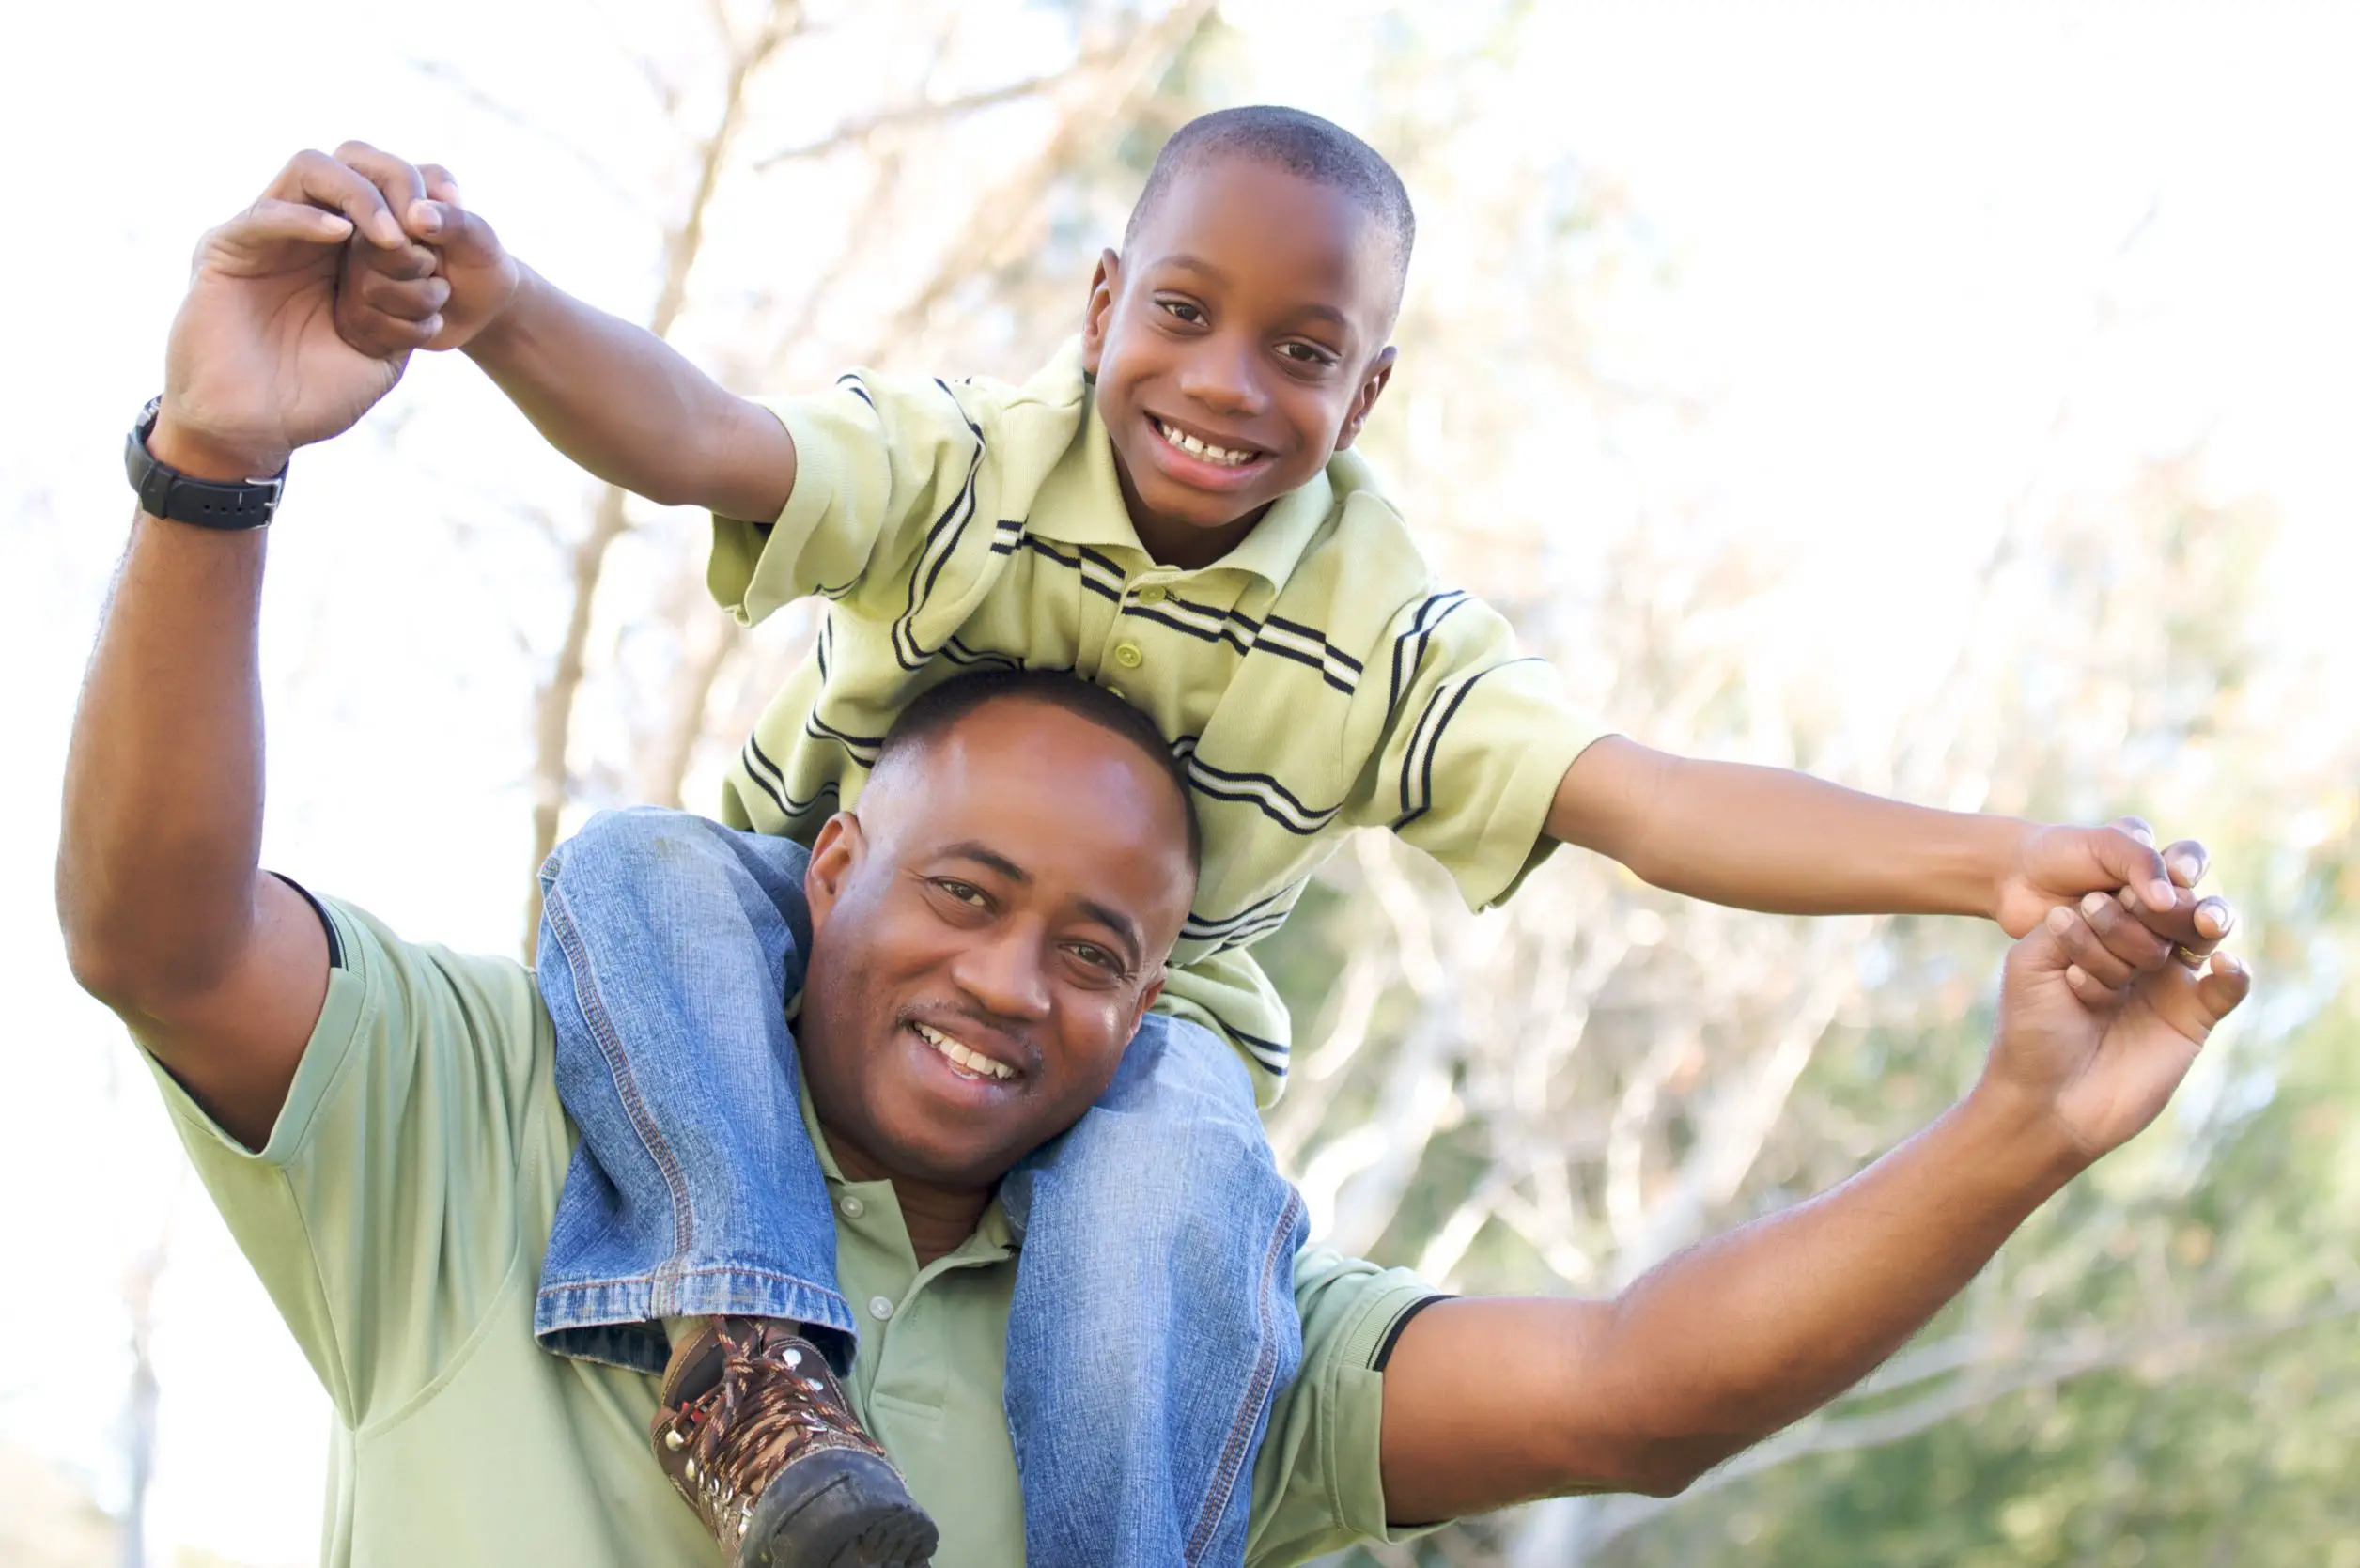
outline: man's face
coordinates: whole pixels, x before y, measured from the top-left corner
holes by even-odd
[[[1135,526],[1153,555],[1190,567],[1218,559],[1240,539],[1272,500],[1303,485],[1354,438],[1390,373],[1393,351],[1384,345],[1399,293],[1394,254],[1383,233],[1348,194],[1250,158],[1214,156],[1176,175],[1120,257],[1109,251],[1099,265],[1084,329],[1084,365],[1096,374],[1096,395]]]
[[[1185,919],[1194,887],[1178,790],[1133,743],[1065,710],[1014,696],[988,703],[871,781],[855,814],[833,818],[817,841],[806,883],[815,926],[799,1040],[816,1110],[846,1170],[960,1188],[986,1186],[1075,1122],[1105,1090],[1162,978],[1164,959]]]

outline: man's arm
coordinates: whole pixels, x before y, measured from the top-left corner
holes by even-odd
[[[2104,828],[2045,827],[2005,816],[1935,810],[1896,802],[1784,769],[1685,758],[1610,736],[1589,747],[1565,772],[1544,828],[1551,838],[1607,854],[1654,886],[1732,907],[1794,914],[1887,913],[1966,914],[1992,918],[2017,938],[2031,930],[2050,908],[2090,893],[2128,892],[2142,921],[2157,934],[2148,959],[2159,965],[2176,944],[2205,954],[2227,933],[2226,906],[2187,892],[2205,871],[2200,846],[2182,842],[2157,852],[2143,824],[2130,818]]]
[[[299,893],[257,870],[263,802],[263,722],[256,662],[256,620],[265,553],[264,532],[223,533],[138,515],[85,682],[69,753],[56,889],[62,927],[76,979],[125,1018],[224,1128],[255,1148],[267,1139],[326,994],[325,933]],[[340,342],[329,319],[341,250],[353,235],[396,257],[412,251],[372,186],[347,168],[315,152],[297,157],[249,210],[207,236],[170,341],[163,404],[148,447],[158,459],[195,477],[224,480],[278,472],[293,447],[341,432],[395,384],[405,356],[366,357]]]
[[[364,249],[351,253],[337,319],[346,339],[366,351],[384,352],[398,345],[400,329],[433,313],[441,318],[428,349],[463,349],[553,445],[596,476],[662,505],[691,505],[731,519],[768,522],[782,513],[794,486],[797,455],[791,434],[769,410],[728,391],[653,334],[572,299],[507,255],[490,225],[460,204],[457,184],[440,165],[412,166],[365,144],[346,143],[335,156],[375,182],[420,245],[430,247],[441,261],[432,279],[411,278],[395,260]]]
[[[1610,1301],[1469,1300],[1436,1305],[1408,1325],[1385,1369],[1381,1458],[1389,1514],[1399,1522],[1440,1519],[1582,1489],[1677,1492],[1706,1468],[1805,1415],[1874,1369],[1967,1282],[2022,1220],[2082,1169],[2151,1122],[2184,1075],[2208,1033],[2247,994],[2247,971],[2223,955],[2201,976],[2175,963],[2140,974],[2111,951],[2136,924],[2117,908],[2090,917],[2061,908],[2009,955],[1996,1037],[1981,1080],[1959,1107],[1830,1193],[1666,1261]],[[2128,985],[2112,989],[2101,976],[2128,974]]]

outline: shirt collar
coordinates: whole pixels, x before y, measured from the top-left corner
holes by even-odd
[[[1116,471],[1110,440],[1097,408],[1094,390],[1083,388],[1084,415],[1068,448],[1042,485],[1026,521],[1027,532],[1069,545],[1126,550],[1144,558],[1145,552],[1129,518]],[[1274,587],[1281,586],[1334,505],[1334,489],[1325,470],[1299,488],[1276,499],[1259,523],[1230,552],[1203,570],[1240,570],[1259,577]],[[1081,378],[1079,338],[1070,341],[1040,377]]]
[[[893,1205],[898,1213],[898,1197],[890,1181],[854,1182],[844,1176],[821,1126],[809,1093],[807,1074],[798,1074],[799,1105],[804,1125],[828,1185],[860,1196],[869,1205]],[[981,1217],[974,1232],[940,1262],[948,1264],[991,1263],[1015,1255],[1019,1239],[1010,1220],[1001,1195],[996,1192]],[[907,1246],[907,1232],[902,1229],[903,1245]],[[909,1261],[915,1266],[914,1252]]]

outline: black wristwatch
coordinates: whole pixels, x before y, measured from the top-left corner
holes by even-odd
[[[270,523],[283,492],[287,468],[271,477],[223,483],[192,478],[152,458],[147,443],[158,422],[161,397],[149,400],[127,439],[125,453],[126,472],[146,514],[215,530],[235,531],[258,528]]]

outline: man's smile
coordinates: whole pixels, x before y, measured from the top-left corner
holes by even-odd
[[[915,1033],[963,1076],[985,1081],[1011,1081],[1021,1076],[1019,1069],[976,1048],[958,1037],[912,1019],[910,1027]]]

